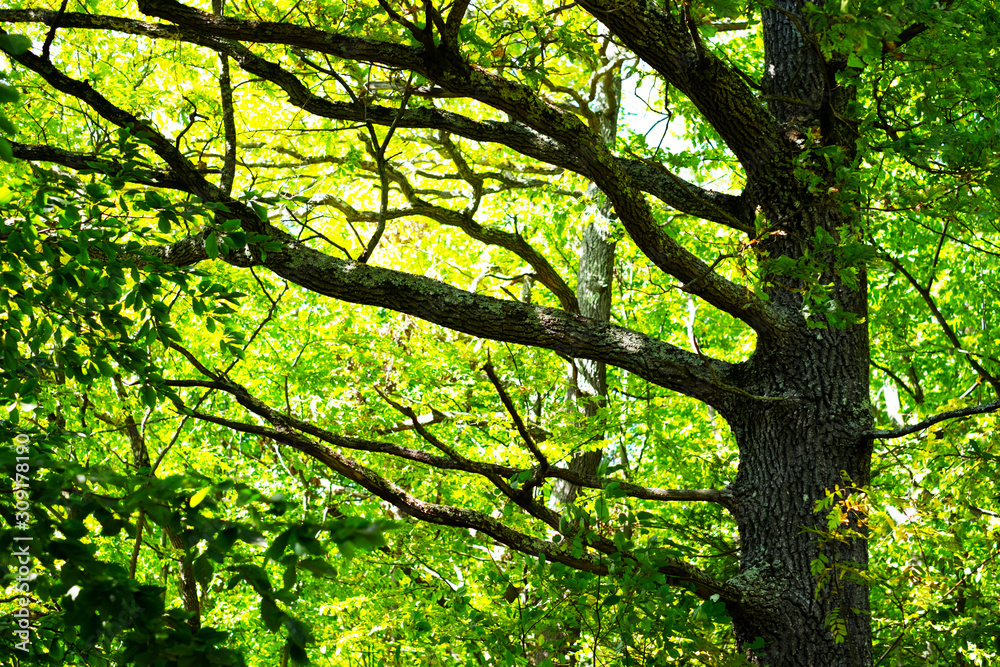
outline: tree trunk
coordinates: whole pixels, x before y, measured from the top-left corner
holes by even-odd
[[[761,336],[754,355],[729,379],[739,393],[721,409],[735,435],[740,454],[739,472],[731,488],[741,544],[740,574],[730,582],[740,589],[742,600],[731,608],[737,641],[743,648],[762,638],[765,644],[750,657],[757,664],[778,667],[822,666],[867,667],[872,664],[868,590],[863,579],[869,557],[866,536],[865,516],[854,489],[870,483],[873,417],[870,412],[867,307],[864,271],[858,271],[858,290],[847,285],[836,252],[817,243],[819,229],[840,245],[861,226],[835,198],[842,186],[835,166],[809,155],[812,149],[841,145],[842,166],[849,165],[857,132],[845,109],[855,91],[836,82],[838,62],[824,60],[802,0],[783,0],[763,11],[765,63],[763,89],[771,115],[799,155],[797,169],[811,172],[811,184],[789,172],[782,183],[775,172],[747,186],[768,226],[757,242],[770,303],[798,319],[798,327],[779,335]],[[813,275],[782,275],[771,262],[784,256]],[[831,286],[823,299],[806,300],[810,289]],[[856,317],[852,325],[832,316],[836,310]],[[816,502],[826,500],[828,505],[818,510]]]
[[[115,386],[124,411],[124,430],[129,439],[133,463],[138,470],[147,469],[151,477],[155,475],[144,438],[130,411],[126,398],[125,388],[120,376],[115,374],[114,379]],[[178,565],[178,576],[179,590],[185,611],[193,614],[186,622],[193,633],[201,629],[201,604],[192,565],[182,561]],[[185,552],[185,545],[182,538],[164,524],[163,529],[165,535],[174,549]],[[137,558],[142,537],[140,527],[132,556],[133,560]],[[130,571],[134,574],[134,563]]]
[[[848,530],[865,534],[864,513],[854,505],[853,489],[870,483],[872,439],[863,435],[873,427],[869,398],[867,325],[863,323],[846,328],[801,329],[780,340],[767,341],[738,372],[738,386],[750,396],[741,396],[725,413],[741,451],[739,471],[731,489],[736,500],[735,514],[741,541],[741,573],[732,580],[746,595],[733,617],[736,636],[742,646],[763,637],[766,646],[757,653],[756,664],[771,666],[865,666],[872,665],[868,589],[855,573],[867,570],[868,551],[865,539],[849,539]],[[842,303],[857,314],[864,315],[864,294],[841,289]],[[830,511],[844,509],[844,522],[832,529],[846,540],[832,539],[827,520]],[[816,512],[816,503],[838,488],[846,490],[833,505]],[[798,295],[787,292],[772,297],[793,301]]]
[[[595,185],[591,184],[587,191],[588,197],[599,202],[593,210],[593,218],[583,231],[580,243],[576,293],[581,316],[603,322],[610,322],[616,244],[611,238],[611,231],[613,211],[611,204]],[[621,97],[621,79],[619,67],[607,67],[617,55],[617,47],[607,38],[601,69],[605,70],[594,86],[596,95],[591,107],[593,124],[606,145],[613,147],[616,140]],[[573,360],[569,370],[567,399],[587,419],[594,417],[606,398],[608,389],[606,363],[579,358]],[[588,475],[596,474],[604,453],[599,449],[574,454],[567,468]],[[577,486],[560,479],[553,486],[548,505],[555,510],[574,501],[579,490]],[[602,27],[601,34],[607,33]]]

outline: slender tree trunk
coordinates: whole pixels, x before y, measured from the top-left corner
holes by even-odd
[[[116,375],[114,379],[115,385],[125,413],[124,422],[124,430],[129,439],[133,463],[137,469],[147,469],[152,477],[155,473],[151,470],[152,465],[144,439],[127,403],[125,389],[120,377]],[[201,605],[197,585],[192,566],[182,561],[178,566],[179,589],[184,609],[193,615],[186,621],[192,632],[197,632],[201,627]],[[163,530],[172,547],[183,552],[185,548],[183,541],[175,532],[165,525]],[[136,552],[132,555],[133,560],[137,558],[141,537],[141,532],[136,542]]]
[[[615,258],[615,243],[611,238],[613,207],[595,185],[591,184],[587,192],[588,196],[597,202],[592,219],[583,230],[580,247],[576,292],[581,316],[605,322],[610,320],[613,275]],[[594,417],[608,393],[606,364],[585,359],[574,359],[569,370],[567,398],[585,419]],[[603,60],[606,70],[596,86],[597,96],[591,108],[594,123],[603,141],[610,146],[614,145],[617,132],[621,93],[620,68],[607,66],[617,55],[616,49],[609,39]],[[568,468],[589,475],[595,474],[604,453],[599,450],[581,452],[571,458]],[[553,486],[549,504],[554,509],[574,501],[579,489],[574,485],[561,480]]]
[[[616,247],[611,235],[613,209],[606,196],[592,183],[587,190],[588,198],[595,202],[592,218],[583,231],[580,242],[576,294],[581,315],[602,322],[610,321],[612,286]],[[578,412],[581,420],[593,418],[604,403],[608,389],[606,364],[585,359],[574,359],[568,370],[567,401],[569,408]],[[597,97],[591,106],[592,120],[606,144],[613,146],[616,138],[621,94],[620,72],[618,67],[609,67],[597,83]],[[541,636],[541,646],[531,655],[532,663],[538,664],[546,659],[565,652],[580,639],[581,629],[580,624],[569,624],[563,627],[546,629]],[[576,453],[569,461],[568,468],[586,475],[596,475],[604,453],[598,449]],[[553,485],[548,502],[549,507],[558,511],[576,499],[580,487],[558,479]],[[605,67],[616,56],[616,49],[608,39],[604,62]]]
[[[606,207],[601,207],[583,233],[580,247],[577,292],[581,315],[601,321],[609,321],[615,249],[615,243],[609,240],[609,230]],[[603,403],[608,391],[606,364],[584,359],[574,359],[569,371],[567,398],[572,409],[577,409],[583,419],[593,418]],[[591,450],[578,453],[571,458],[568,467],[572,470],[588,475],[595,475],[603,455],[602,450]],[[579,489],[573,484],[560,480],[553,485],[549,505],[554,509],[574,501]]]

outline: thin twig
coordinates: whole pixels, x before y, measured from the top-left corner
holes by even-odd
[[[42,49],[42,57],[46,60],[50,60],[50,48],[55,36],[56,31],[59,26],[60,18],[65,14],[68,4],[68,0],[63,0],[60,7],[51,23],[51,27],[46,36]]]
[[[954,330],[937,305],[929,289],[925,289],[913,274],[906,270],[902,263],[889,253],[883,253],[883,258],[896,268],[917,291],[946,336],[953,346],[955,351],[964,355],[968,363],[978,376],[989,382],[996,394],[1000,396],[1000,379],[988,372],[982,365],[977,362],[971,353],[963,348],[962,344]]]
[[[491,361],[487,361],[481,368],[487,375],[491,382],[494,386],[501,400],[511,417],[518,431],[528,448],[538,461],[542,467],[548,468],[549,464],[545,456],[538,447],[528,431],[515,406],[507,393],[504,389],[496,373]]]
[[[387,131],[383,141],[379,143],[373,122],[366,122],[374,150],[374,156],[380,182],[380,207],[377,226],[364,251],[357,261],[361,263],[366,263],[374,252],[385,230],[389,203],[389,182],[386,152],[392,137],[402,118],[411,93],[409,85],[413,77],[412,72],[397,113]]]

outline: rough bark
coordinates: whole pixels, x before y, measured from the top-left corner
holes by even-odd
[[[864,570],[867,565],[867,544],[863,539],[825,544],[821,536],[806,529],[826,532],[826,513],[816,513],[813,506],[836,486],[867,485],[870,477],[871,438],[867,435],[872,419],[868,407],[867,332],[863,324],[847,330],[802,331],[774,349],[761,350],[740,370],[742,386],[750,391],[788,397],[775,407],[751,406],[739,402],[724,413],[736,436],[740,450],[740,469],[731,489],[736,499],[735,515],[741,539],[741,575],[729,582],[746,592],[733,617],[738,640],[746,643],[762,636],[768,644],[758,664],[779,665],[870,665],[871,659],[867,588],[848,577],[840,581],[840,590],[827,589],[816,595],[817,580],[809,567],[823,552],[831,562]],[[848,621],[847,642],[835,645],[827,623],[828,615],[837,607]],[[853,516],[855,530],[862,517]]]
[[[814,512],[815,504],[837,486],[863,486],[869,482],[872,420],[869,408],[867,307],[864,290],[850,290],[833,271],[816,278],[834,286],[833,294],[842,309],[862,320],[849,328],[814,328],[803,316],[802,282],[771,274],[764,281],[774,307],[792,315],[795,326],[773,338],[761,337],[754,355],[734,372],[735,384],[749,395],[784,399],[774,403],[746,400],[738,395],[720,410],[736,436],[740,451],[739,471],[732,488],[741,543],[740,575],[729,582],[742,593],[728,602],[739,644],[745,645],[762,636],[766,645],[751,658],[757,664],[775,667],[809,665],[871,665],[872,659],[867,587],[855,578],[838,576],[852,569],[862,572],[867,568],[867,543],[864,539],[826,540],[826,514]],[[782,2],[764,12],[768,109],[761,107],[730,68],[700,47],[697,36],[685,37],[679,20],[650,3],[637,2],[624,12],[607,3],[584,0],[581,4],[609,26],[615,34],[693,100],[738,157],[750,179],[749,194],[776,233],[758,246],[771,257],[801,257],[811,251],[810,240],[820,226],[837,239],[840,229],[850,225],[835,202],[811,191],[796,179],[790,162],[802,149],[813,145],[817,133],[825,144],[842,140],[846,103],[853,91],[831,87],[831,64],[824,62],[799,1]],[[819,591],[811,565],[823,554],[830,562],[838,585]],[[847,637],[837,644],[831,632],[838,616],[846,620]],[[863,533],[863,515],[849,514],[851,528]],[[821,167],[813,167],[830,186],[833,177]]]

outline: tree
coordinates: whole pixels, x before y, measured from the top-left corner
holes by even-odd
[[[952,419],[1000,409],[997,317],[998,86],[993,64],[998,14],[988,3],[667,3],[584,0],[565,5],[392,2],[194,7],[169,0],[139,0],[136,11],[86,2],[76,11],[22,7],[0,13],[42,46],[32,49],[8,35],[9,83],[26,93],[5,127],[12,157],[58,170],[9,166],[4,269],[6,399],[45,406],[54,428],[79,431],[118,402],[105,421],[130,435],[136,469],[156,472],[135,425],[153,415],[178,414],[178,434],[225,437],[227,453],[254,441],[312,497],[319,466],[340,475],[343,491],[377,498],[423,523],[462,529],[530,557],[592,576],[622,619],[663,618],[671,604],[706,618],[730,618],[736,652],[758,665],[868,665],[909,645],[905,631],[872,638],[873,620],[891,618],[869,556],[878,491],[871,458],[909,471],[916,453],[957,452],[995,470],[995,417],[936,441],[909,437]],[[610,79],[623,67],[627,85],[654,81],[654,107],[691,147],[615,128]],[[710,651],[687,631],[647,624],[648,658],[629,631],[620,635],[622,664],[661,664],[684,649]],[[615,257],[619,307],[604,316],[580,306],[588,260]],[[272,632],[284,623],[294,659],[308,642],[260,573],[240,564]],[[212,581],[205,554],[178,537],[191,642],[206,641],[192,578]],[[203,535],[148,506],[119,506],[139,550],[143,513],[168,535]],[[671,469],[667,429],[686,423],[688,456],[716,456],[719,470]],[[592,393],[584,420],[565,415],[559,359],[570,362],[570,394]],[[734,525],[739,559],[699,568],[687,556],[698,543],[724,555]],[[603,225],[610,228],[581,258],[576,289],[563,277],[578,271],[568,249]],[[538,609],[545,601],[509,581],[507,601]],[[872,375],[878,378],[892,428],[877,428]],[[207,495],[237,492],[208,482],[185,502],[194,511]],[[287,526],[268,551],[276,562],[297,533]],[[707,481],[713,488],[658,488],[659,479]],[[365,525],[347,523],[342,544],[365,543]],[[662,606],[654,613],[630,595],[643,587]],[[354,317],[364,318],[384,339],[358,337]],[[728,450],[739,456],[736,476],[725,485]],[[138,393],[147,415],[131,415],[129,391]],[[556,485],[587,491],[550,499]],[[601,364],[617,369],[612,383],[600,381]],[[521,659],[566,659],[524,649]],[[302,535],[298,556],[319,551]],[[564,654],[578,651],[579,624]]]

